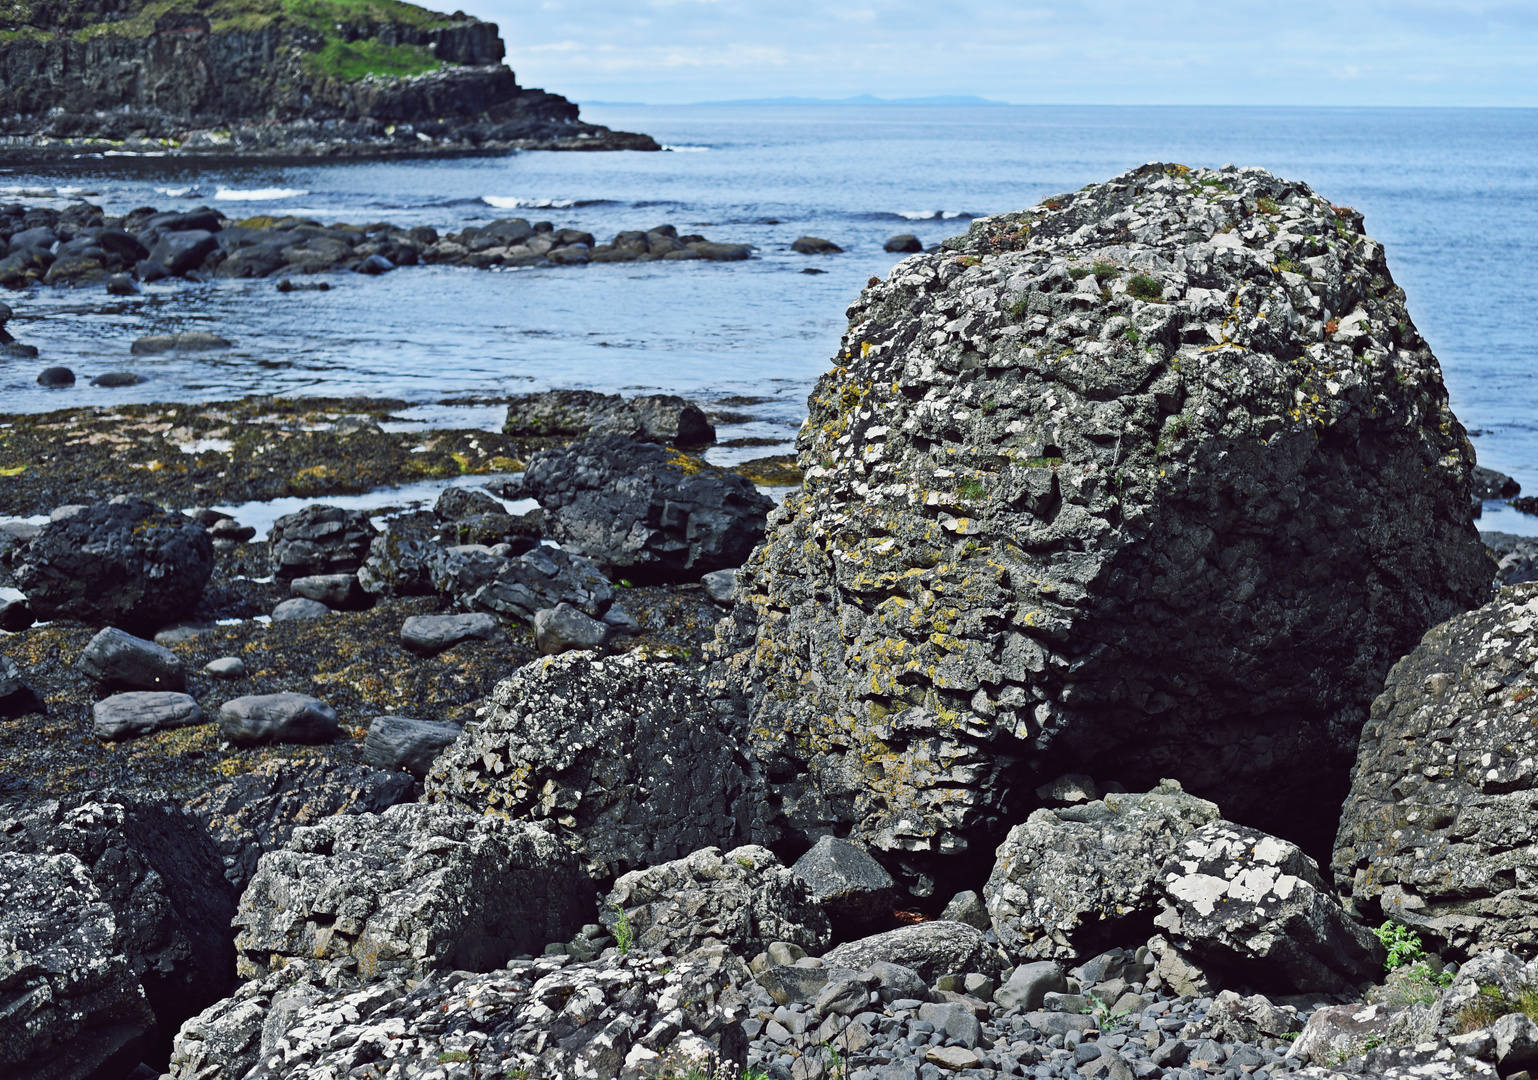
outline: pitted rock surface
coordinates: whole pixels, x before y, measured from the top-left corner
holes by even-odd
[[[712,712],[695,667],[633,652],[599,659],[589,653],[575,652],[531,662],[500,683],[465,734],[438,757],[425,783],[425,799],[449,803],[474,813],[490,812],[539,822],[570,846],[596,876],[608,876],[681,858],[701,848],[767,840],[761,782],[742,749],[745,738],[739,720]]]
[[[1350,918],[1322,879],[1317,864],[1293,844],[1250,828],[1220,821],[1209,824],[1182,838],[1160,873],[1165,908],[1154,922],[1176,942],[1206,963],[1240,971],[1250,984],[1306,992],[1347,992],[1382,973],[1383,949],[1373,934]]]
[[[168,1050],[171,1033],[186,1019],[225,995],[234,983],[234,957],[228,931],[237,896],[225,880],[218,852],[195,817],[174,803],[117,792],[75,793],[0,820],[0,851],[12,856],[79,859],[80,872],[94,885],[90,895],[70,887],[81,904],[103,903],[110,913],[111,935],[100,940],[124,966],[131,986],[160,1023],[160,1039]],[[1,906],[21,919],[21,899],[6,897]],[[60,977],[90,980],[90,964],[77,973],[59,968]],[[11,970],[24,974],[26,965]]]
[[[1489,598],[1489,564],[1467,515],[1473,451],[1450,407],[1437,360],[1415,329],[1378,243],[1362,234],[1360,216],[1263,170],[1150,165],[1022,212],[980,219],[939,253],[911,255],[854,301],[835,367],[818,382],[798,448],[806,484],[772,514],[769,537],[739,574],[744,599],[759,612],[756,648],[744,670],[753,680],[755,752],[777,774],[807,774],[784,791],[789,822],[808,837],[830,826],[915,860],[994,842],[1030,808],[1030,789],[1075,767],[1141,786],[1171,775],[1239,820],[1326,846],[1362,722],[1388,668],[1432,625]]]
[[[378,534],[366,511],[350,511],[334,506],[315,504],[274,520],[268,539],[274,575],[280,580],[356,571],[368,556],[371,543]]]
[[[177,618],[190,614],[198,603],[213,569],[213,544],[203,527],[145,500],[124,496],[91,505],[46,525],[14,558],[14,578],[38,619],[71,618],[94,625],[112,625],[132,631],[152,631]]]
[[[695,581],[706,572],[740,566],[764,535],[765,518],[773,503],[744,478],[663,446],[610,436],[539,452],[531,457],[524,478],[524,492],[542,503],[549,537],[579,550],[596,563],[627,576],[650,580]]]
[[[1526,950],[1538,946],[1538,906],[1528,882],[1538,845],[1538,818],[1532,813],[1538,786],[1538,642],[1538,582],[1503,588],[1493,602],[1435,627],[1394,667],[1364,729],[1350,794],[1344,805],[1332,865],[1337,885],[1350,894],[1358,911],[1371,923],[1385,916],[1410,925],[1459,956],[1497,946]]]
[[[739,959],[720,949],[682,959],[611,955],[588,963],[567,963],[565,957],[513,962],[508,969],[477,975],[461,972],[430,974],[412,988],[398,974],[362,989],[327,987],[306,967],[288,975],[288,990],[275,980],[256,983],[182,1028],[171,1064],[171,1080],[334,1080],[369,1062],[382,1076],[456,1075],[455,1062],[471,1061],[488,1076],[572,1078],[678,1076],[713,1067],[712,1059],[740,1064],[747,1047],[742,1027],[751,977]]]
[[[1185,793],[1177,782],[1167,780],[1148,794],[1107,794],[1104,799],[1054,810],[1040,809],[1011,831],[997,850],[995,864],[984,890],[988,911],[1002,947],[1018,959],[1065,959],[1090,956],[1115,942],[1118,920],[1135,910],[1151,914],[1160,907],[1162,865],[1177,852],[1181,839],[1221,817],[1218,806]]]
[[[562,550],[540,546],[516,558],[504,558],[483,552],[443,550],[433,556],[430,566],[430,578],[437,591],[453,595],[461,608],[530,621],[537,611],[567,603],[594,618],[602,617],[614,601],[614,588],[601,571],[587,559]]]
[[[264,855],[235,915],[237,971],[244,979],[260,978],[292,956],[333,962],[367,981],[395,971],[412,978],[440,969],[488,970],[519,953],[541,950],[546,943],[570,938],[591,914],[591,891],[565,847],[535,827],[497,817],[472,815],[448,807],[416,803],[396,805],[382,814],[344,815],[296,829],[285,848]]]
[[[635,948],[648,952],[681,957],[696,948],[720,945],[745,958],[755,956],[776,941],[792,943],[815,955],[825,951],[831,937],[829,922],[807,887],[766,848],[748,844],[724,853],[714,847],[704,848],[684,858],[624,874],[614,883],[599,918],[612,935],[622,908],[634,934]]]
[[[261,856],[286,844],[297,827],[340,814],[378,813],[413,797],[412,777],[403,772],[379,770],[359,765],[313,763],[278,759],[267,763],[187,803],[206,827],[222,857],[224,876],[241,892],[253,876]]]
[[[914,970],[925,983],[932,983],[942,975],[975,972],[994,978],[1000,974],[1001,966],[998,950],[988,943],[984,932],[962,923],[935,921],[906,926],[837,946],[823,956],[824,966],[864,971],[877,963],[891,963]]]
[[[510,398],[503,433],[524,436],[590,436],[617,435],[632,439],[693,446],[714,441],[715,431],[700,406],[674,395],[650,395],[631,398],[579,390],[556,390]]]
[[[47,854],[0,851],[0,943],[6,970],[0,981],[7,1005],[6,1023],[0,1029],[0,1071],[12,1076],[47,1076],[68,1080],[84,1080],[100,1071],[128,1073],[146,1050],[156,1020],[133,969],[119,949],[115,912],[102,898],[88,868],[71,853]]]

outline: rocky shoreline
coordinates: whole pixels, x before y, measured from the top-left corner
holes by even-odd
[[[1515,496],[1502,477],[1480,473],[1430,354],[1359,215],[1261,170],[1154,165],[973,227],[865,288],[798,441],[798,487],[778,507],[753,486],[785,461],[718,469],[696,455],[732,417],[678,398],[555,391],[509,399],[503,431],[386,432],[402,402],[263,399],[0,417],[0,818],[5,1069],[51,1079],[795,1080],[1388,1078],[1525,1080],[1538,1064],[1538,978],[1527,893],[1532,864],[1534,555],[1519,540],[1473,530],[1471,499]],[[297,496],[302,505],[257,527],[209,507]],[[391,506],[380,486],[409,479],[444,485],[432,508]],[[363,509],[325,500],[374,490]]]

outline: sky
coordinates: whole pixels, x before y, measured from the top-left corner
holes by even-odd
[[[871,0],[864,2],[784,0],[463,0],[465,12],[500,24],[509,62],[523,85],[544,88],[576,100],[669,104],[795,95],[807,97],[973,95],[1020,104],[1094,104],[1538,106],[1538,1],[1437,3],[1414,0],[1231,0],[1219,4],[1184,0]]]

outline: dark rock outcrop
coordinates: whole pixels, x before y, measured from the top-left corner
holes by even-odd
[[[296,830],[284,848],[264,855],[235,915],[238,973],[245,979],[262,978],[289,957],[323,961],[357,980],[369,981],[397,973],[413,979],[440,970],[491,971],[516,954],[541,951],[546,943],[570,938],[592,915],[592,893],[566,848],[536,827],[494,816],[470,814],[447,806],[400,804],[380,814],[336,816]]]
[[[818,382],[798,448],[806,486],[773,513],[769,536],[739,573],[743,600],[758,613],[755,651],[722,677],[723,686],[749,681],[756,755],[783,783],[787,824],[805,837],[833,827],[887,853],[920,891],[934,859],[990,846],[1031,808],[1030,790],[1055,774],[1084,770],[1142,787],[1170,775],[1235,818],[1326,851],[1362,722],[1388,668],[1430,627],[1489,598],[1490,566],[1467,515],[1473,451],[1450,407],[1436,359],[1415,329],[1377,243],[1362,234],[1360,216],[1263,170],[1150,165],[1018,213],[980,219],[936,254],[911,256],[854,302],[835,368]]]
[[[984,932],[962,923],[936,921],[907,926],[838,946],[823,956],[824,967],[864,971],[880,961],[913,969],[926,984],[932,984],[942,975],[974,972],[991,977],[998,976],[1002,967],[998,951],[987,942]]]
[[[11,32],[0,48],[0,123],[10,159],[110,149],[223,157],[395,155],[513,149],[660,149],[651,138],[581,122],[576,105],[557,95],[519,86],[506,65],[497,25],[400,4],[387,15],[324,2],[302,9],[231,10],[208,16],[192,9],[172,12],[131,2],[112,5],[29,5],[11,13]]]
[[[1349,892],[1359,913],[1371,922],[1386,917],[1416,927],[1424,936],[1461,956],[1499,946],[1526,951],[1538,944],[1538,906],[1525,883],[1529,853],[1538,833],[1532,809],[1538,789],[1538,680],[1531,671],[1538,657],[1533,628],[1538,625],[1538,583],[1503,588],[1494,601],[1434,628],[1391,671],[1364,730],[1351,789],[1343,807],[1332,867],[1338,887]]]
[[[113,792],[73,794],[0,821],[0,858],[13,870],[29,859],[34,870],[76,880],[63,893],[74,897],[66,909],[38,901],[7,893],[3,917],[51,919],[68,909],[78,922],[78,943],[111,954],[111,959],[61,958],[40,965],[55,982],[64,1010],[81,1008],[79,990],[121,964],[128,979],[114,978],[103,987],[109,1001],[101,1011],[105,1017],[122,1008],[132,1018],[138,989],[158,1025],[158,1041],[165,1052],[179,1024],[226,994],[233,985],[235,955],[227,932],[237,897],[223,875],[219,854],[196,818],[175,804]],[[98,902],[111,914],[105,920],[87,910]]]
[[[275,520],[267,538],[274,575],[281,581],[357,570],[368,556],[372,541],[379,533],[364,511],[348,511],[338,507],[316,504]]]
[[[742,751],[743,737],[739,721],[713,713],[696,670],[686,664],[629,653],[595,660],[590,654],[573,653],[529,663],[499,685],[465,735],[438,757],[425,783],[425,799],[449,803],[474,813],[492,813],[539,822],[562,838],[598,877],[686,857],[698,849],[767,841],[761,781]]]
[[[26,595],[33,614],[42,619],[71,618],[95,625],[112,625],[132,631],[151,631],[172,620],[192,613],[213,570],[213,543],[201,526],[142,499],[125,496],[90,505],[45,526],[15,558],[14,572],[17,585]]]
[[[887,871],[860,846],[849,841],[833,837],[824,837],[792,865],[792,873],[808,885],[813,896],[828,915],[837,936],[846,939],[858,937],[890,920],[897,896],[895,882]]]
[[[689,447],[714,441],[715,431],[700,406],[674,395],[652,395],[629,398],[579,390],[554,390],[510,398],[503,433],[524,436],[593,436],[617,435],[640,441],[651,441]]]
[[[580,550],[599,565],[644,580],[696,580],[704,572],[739,566],[763,536],[765,518],[773,503],[744,478],[665,447],[612,436],[539,452],[532,457],[525,474],[524,491],[542,503],[549,537]]]

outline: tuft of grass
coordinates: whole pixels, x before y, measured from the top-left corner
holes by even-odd
[[[1124,335],[1134,346],[1140,342],[1140,334],[1135,326],[1129,324],[1124,331]]]
[[[411,76],[437,70],[443,65],[424,46],[410,45],[390,46],[371,38],[348,42],[332,38],[319,51],[306,57],[306,64],[315,75],[347,81],[355,81],[371,75],[382,76]]]
[[[436,1059],[439,1064],[456,1063],[465,1063],[470,1061],[470,1056],[468,1052],[456,1050],[454,1051],[446,1051],[439,1054]]]
[[[1514,1000],[1507,997],[1499,986],[1480,986],[1479,994],[1459,1011],[1456,1020],[1461,1032],[1465,1034],[1490,1025],[1506,1015],[1519,1012],[1533,1019],[1538,1019],[1538,989],[1524,988]]]
[[[1131,278],[1128,283],[1128,292],[1137,299],[1148,301],[1157,301],[1162,299],[1163,286],[1157,279],[1147,275],[1140,274]]]
[[[976,478],[968,478],[958,485],[957,490],[958,496],[966,500],[973,501],[985,498],[987,491],[986,485],[980,480]]]
[[[616,945],[622,955],[630,952],[634,944],[635,937],[633,928],[624,909],[620,905],[616,904],[612,906],[616,916],[616,921],[613,929]]]
[[[1265,214],[1272,215],[1280,213],[1280,205],[1268,197],[1263,197],[1257,200],[1257,207],[1258,211]]]

